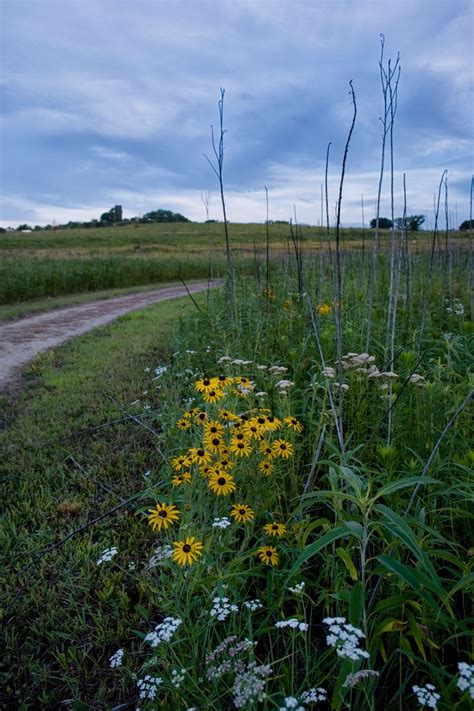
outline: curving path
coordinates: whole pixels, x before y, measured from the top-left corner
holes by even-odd
[[[21,369],[38,354],[99,326],[107,324],[126,313],[166,300],[187,295],[186,288],[182,285],[134,294],[129,294],[105,300],[94,301],[24,317],[12,321],[0,322],[0,391],[4,389],[16,379]],[[212,287],[220,286],[219,282],[206,282],[190,283],[187,288],[191,294]]]

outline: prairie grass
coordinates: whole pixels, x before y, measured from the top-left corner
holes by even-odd
[[[266,287],[265,262],[257,259],[252,277],[242,267],[235,276],[236,297],[230,318],[226,291],[199,296],[198,310],[189,305],[179,322],[169,318],[176,305],[160,305],[134,315],[42,358],[29,372],[37,381],[12,412],[6,402],[4,419],[5,521],[2,534],[7,566],[4,625],[6,660],[4,705],[55,709],[62,701],[78,708],[112,708],[121,704],[148,709],[308,708],[365,710],[418,708],[417,694],[439,693],[438,709],[470,709],[470,682],[460,683],[459,664],[471,665],[472,573],[472,454],[468,400],[472,387],[472,323],[466,298],[467,254],[461,250],[450,254],[449,281],[444,254],[437,256],[428,281],[426,253],[407,253],[399,299],[394,362],[386,346],[388,260],[380,254],[374,294],[370,353],[363,353],[367,326],[367,277],[370,259],[349,249],[343,253],[343,364],[341,384],[337,378],[332,261],[327,255],[305,255],[301,276],[289,250]],[[212,420],[229,453],[211,439],[205,421]],[[166,525],[160,524],[159,510],[180,512]],[[110,511],[111,515],[81,531],[79,527]],[[343,419],[343,447],[335,424]],[[239,451],[237,433],[241,432],[246,445]],[[303,277],[304,293],[298,291],[298,276]],[[45,553],[77,530],[71,539]]]

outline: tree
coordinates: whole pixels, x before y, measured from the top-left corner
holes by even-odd
[[[459,230],[463,231],[467,231],[473,229],[474,229],[474,220],[466,220],[460,225]]]
[[[393,225],[393,223],[390,219],[383,217],[379,217],[378,222],[378,227],[381,229],[392,229]],[[370,221],[370,228],[371,228],[375,229],[377,225],[377,219],[375,218]]]
[[[425,221],[425,215],[411,215],[404,218],[396,218],[395,222],[396,224],[396,228],[400,230],[406,230],[412,232],[418,231],[421,226]]]
[[[173,213],[172,211],[168,210],[159,209],[145,214],[141,220],[141,222],[146,223],[178,222],[189,222],[188,218],[185,217],[179,213]]]

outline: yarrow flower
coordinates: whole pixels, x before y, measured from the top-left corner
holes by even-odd
[[[124,654],[124,649],[122,648],[116,651],[109,659],[109,664],[110,668],[117,668],[121,666]]]
[[[185,678],[186,673],[186,669],[173,669],[171,673],[171,682],[172,686],[176,688],[180,688],[181,685]]]
[[[263,701],[265,686],[265,679],[273,673],[272,668],[268,665],[257,666],[256,662],[252,661],[240,671],[236,675],[232,689],[234,705],[238,708],[244,708],[249,702],[256,701]]]
[[[370,654],[365,650],[359,648],[359,641],[365,638],[365,634],[359,629],[348,623],[344,617],[337,617],[335,618],[327,618],[323,619],[323,623],[329,626],[328,634],[326,638],[327,644],[335,649],[338,656],[345,659],[356,661],[362,658],[369,658]]]
[[[293,629],[297,629],[300,631],[305,632],[308,630],[309,626],[307,623],[299,621],[297,618],[288,618],[290,619],[280,621],[275,624],[275,627],[280,628],[284,628],[288,627]]]
[[[349,673],[345,680],[343,684],[343,688],[352,688],[356,686],[361,681],[367,678],[380,676],[379,672],[374,670],[360,670],[359,672],[353,673]]]
[[[412,689],[417,698],[418,703],[422,706],[426,706],[433,709],[437,709],[437,703],[441,697],[439,693],[437,693],[435,688],[432,684],[428,684],[423,687],[420,687],[416,685],[412,687]]]
[[[280,707],[279,711],[285,711],[288,709],[295,709],[295,711],[304,711],[304,707],[300,705],[299,704],[298,699],[295,697],[289,696],[291,697],[286,697],[283,702],[285,704],[281,707]]]
[[[170,641],[179,627],[182,623],[182,620],[178,618],[166,617],[162,622],[157,625],[154,630],[146,635],[145,641],[150,642],[152,647],[156,647],[161,643]]]
[[[215,528],[225,529],[230,526],[232,525],[230,519],[226,517],[222,517],[220,518],[215,518],[213,522],[212,523],[212,527]]]
[[[152,677],[151,675],[147,675],[142,679],[137,680],[137,685],[139,692],[139,698],[146,700],[154,700],[157,694],[159,686],[163,683],[163,679],[160,677]]]
[[[288,589],[291,592],[297,595],[302,594],[303,591],[305,586],[305,581],[300,581],[302,582],[298,583],[293,587],[289,586]]]
[[[300,696],[300,700],[302,703],[309,704],[314,703],[323,702],[327,700],[327,692],[324,688],[318,687],[320,688],[312,688],[304,692]]]
[[[234,604],[230,604],[229,598],[225,597],[220,597],[218,596],[213,598],[213,606],[210,611],[210,615],[220,621],[224,621],[232,612],[238,612],[238,607]]]
[[[97,561],[97,565],[100,565],[106,562],[109,562],[116,554],[117,556],[118,551],[117,547],[113,546],[115,547],[108,548],[103,551]]]
[[[152,568],[156,566],[160,562],[167,559],[171,558],[173,550],[170,544],[164,544],[158,546],[155,550],[153,554],[148,563],[148,567]]]
[[[242,604],[252,612],[256,611],[262,608],[264,606],[263,605],[259,599],[255,599],[253,600],[246,601]]]
[[[474,665],[470,665],[465,662],[459,662],[458,665],[460,676],[457,682],[457,687],[462,691],[469,691],[471,699],[474,699]]]

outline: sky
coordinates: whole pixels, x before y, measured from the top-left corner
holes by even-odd
[[[473,104],[473,5],[471,0],[0,0],[1,46],[1,191],[0,226],[91,220],[120,203],[126,218],[162,208],[182,213],[191,220],[222,219],[218,181],[205,157],[212,158],[211,125],[218,134],[220,89],[224,88],[224,185],[228,218],[231,222],[263,222],[266,218],[266,186],[270,220],[296,219],[300,224],[321,224],[321,197],[327,146],[331,142],[328,179],[330,221],[334,222],[344,148],[353,114],[349,82],[353,82],[357,106],[357,118],[347,158],[341,214],[343,226],[362,224],[362,203],[365,223],[374,217],[381,161],[383,97],[379,69],[381,32],[385,37],[385,66],[400,54],[401,71],[394,127],[394,191],[396,216],[403,213],[403,178],[406,174],[407,214],[426,214],[426,226],[433,224],[433,203],[443,171],[448,170],[449,219],[453,227],[469,217],[469,198],[472,169]],[[386,169],[382,190],[381,215],[390,216],[389,173]]]

